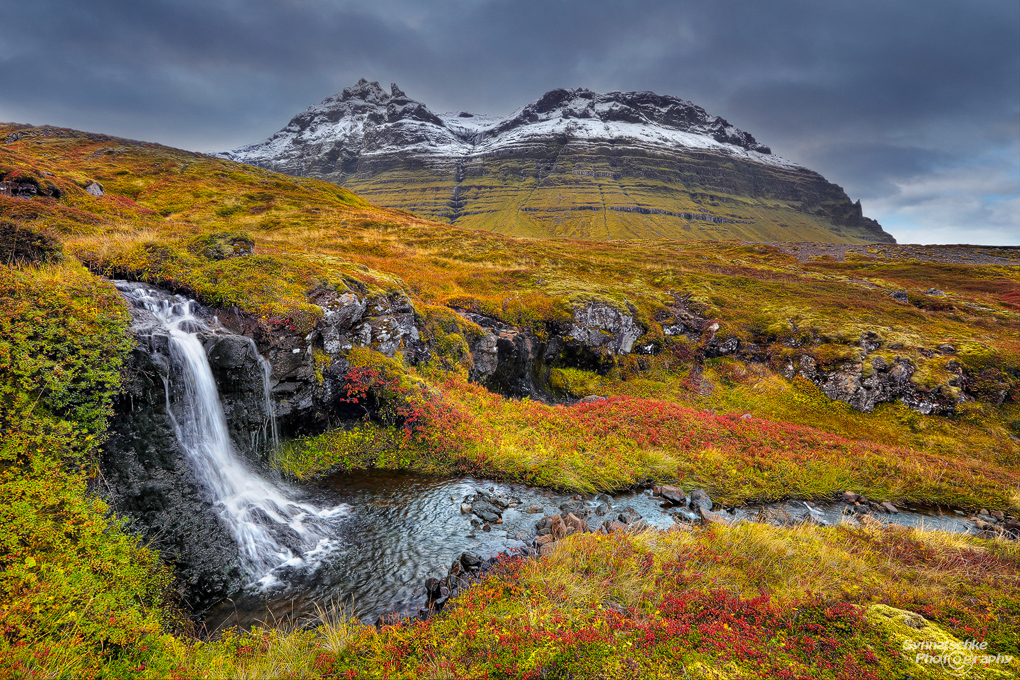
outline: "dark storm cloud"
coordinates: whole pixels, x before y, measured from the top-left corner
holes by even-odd
[[[646,89],[687,98],[749,131],[780,154],[811,167],[842,186],[904,241],[1020,241],[1020,6],[1013,0],[939,2],[786,0],[771,2],[599,1],[381,0],[371,3],[314,0],[96,1],[73,4],[51,0],[15,5],[7,1],[0,32],[0,119],[59,124],[152,140],[200,150],[226,148],[267,137],[297,112],[363,77],[398,84],[434,109],[504,114],[554,87],[585,86],[599,91]]]

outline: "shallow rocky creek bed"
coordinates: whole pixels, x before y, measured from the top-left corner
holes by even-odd
[[[977,522],[962,513],[908,505],[886,513],[848,497],[825,505],[799,501],[721,509],[705,494],[687,493],[668,487],[632,491],[613,495],[567,495],[531,487],[474,478],[444,478],[378,471],[335,475],[316,487],[305,489],[309,500],[323,506],[350,506],[338,541],[328,555],[317,557],[314,568],[284,567],[275,571],[268,590],[250,593],[215,607],[204,620],[209,632],[231,625],[292,625],[314,620],[316,607],[344,603],[348,611],[366,622],[377,622],[386,617],[423,615],[429,609],[435,610],[503,554],[535,555],[551,550],[556,540],[578,531],[632,531],[646,528],[663,529],[703,522],[767,521],[781,526],[811,521],[822,525],[865,520],[960,533],[980,533],[979,525],[990,518]]]

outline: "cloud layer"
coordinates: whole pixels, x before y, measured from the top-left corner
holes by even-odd
[[[747,130],[781,155],[811,167],[842,186],[902,242],[977,242],[1020,245],[1020,5],[1010,0],[909,3],[898,0],[776,0],[768,2],[649,0],[639,3],[598,0],[378,0],[372,4],[340,0],[93,0],[87,3],[35,0],[30,11],[9,9],[0,30],[0,119],[71,126],[200,150],[229,148],[268,137],[295,113],[362,78],[396,83],[432,109],[504,114],[555,87],[585,86],[597,91],[648,90],[685,97]]]

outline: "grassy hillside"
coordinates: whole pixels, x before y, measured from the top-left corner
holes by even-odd
[[[707,152],[645,152],[635,148],[561,141],[541,150],[516,151],[515,155],[486,157],[462,164],[434,163],[388,157],[361,160],[357,173],[314,175],[340,183],[374,203],[407,210],[423,216],[469,228],[520,236],[594,239],[677,238],[690,240],[815,241],[830,243],[868,243],[891,240],[887,234],[869,224],[841,190],[811,171],[767,166]]]
[[[184,291],[215,307],[238,307],[266,326],[308,331],[324,313],[308,296],[323,287],[402,291],[414,302],[420,327],[435,349],[432,361],[415,367],[362,349],[350,356],[360,389],[388,399],[394,417],[290,441],[277,456],[280,468],[305,479],[332,469],[377,466],[446,473],[464,471],[584,492],[666,480],[708,489],[723,504],[791,497],[824,499],[847,487],[875,498],[1020,512],[1020,272],[1016,266],[941,263],[858,254],[802,261],[782,249],[736,242],[535,240],[464,229],[373,206],[345,189],[155,145],[63,130],[0,125],[0,176],[21,196],[0,196],[0,508],[3,515],[0,593],[0,677],[390,677],[947,678],[903,651],[903,640],[986,639],[992,652],[1020,656],[1020,559],[1015,542],[867,527],[778,529],[756,524],[626,536],[575,535],[543,559],[507,562],[437,619],[368,629],[328,607],[309,630],[230,632],[210,641],[196,638],[169,596],[169,575],[92,493],[103,484],[95,465],[129,340],[126,309],[104,276],[126,276]],[[658,353],[616,357],[598,370],[556,367],[549,383],[563,399],[601,393],[603,402],[568,407],[505,399],[467,381],[467,337],[479,331],[450,308],[472,309],[541,335],[589,299],[631,309]],[[822,366],[856,358],[865,331],[882,337],[876,356],[911,359],[917,386],[949,385],[957,365],[973,377],[954,417],[926,416],[895,402],[865,414],[826,397],[809,381],[780,375],[790,357],[807,352]],[[667,336],[663,328],[679,296],[720,326],[717,333],[768,348],[759,361],[703,357],[704,341]],[[251,240],[255,254],[224,258],[224,246]],[[1015,677],[1016,663],[980,671],[974,677]],[[905,290],[906,303],[885,294]]]

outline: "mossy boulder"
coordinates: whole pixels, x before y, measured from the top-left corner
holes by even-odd
[[[196,254],[215,260],[223,260],[228,258],[249,256],[255,253],[255,239],[244,233],[218,232],[201,236],[192,243],[192,251]]]

